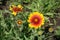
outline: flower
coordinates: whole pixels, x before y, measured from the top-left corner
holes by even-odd
[[[54,30],[51,26],[49,29],[49,32],[53,32]]]
[[[43,14],[42,14],[38,12],[34,12],[30,14],[28,18],[29,26],[29,27],[37,29],[38,28],[42,26],[43,24],[44,26],[44,18]]]
[[[38,31],[38,35],[42,35],[43,33],[43,31]]]
[[[17,23],[18,25],[22,24],[22,20],[18,20]]]
[[[20,5],[17,6],[14,5],[10,6],[10,10],[14,12],[12,13],[15,17],[17,13],[22,11],[23,7]]]

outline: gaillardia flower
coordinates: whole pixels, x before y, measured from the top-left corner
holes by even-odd
[[[20,25],[22,24],[22,20],[17,20],[17,24]]]
[[[44,23],[44,18],[43,14],[42,14],[38,12],[34,12],[30,14],[28,18],[29,26],[29,27],[37,29],[37,28],[41,27]]]
[[[42,35],[43,33],[43,31],[38,31],[38,35]]]
[[[17,13],[22,11],[23,7],[20,5],[17,6],[14,5],[10,6],[10,10],[14,12],[12,13],[15,17]]]
[[[48,31],[51,32],[55,31],[54,30],[51,26]]]

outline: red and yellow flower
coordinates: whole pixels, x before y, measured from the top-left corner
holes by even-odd
[[[12,13],[15,17],[17,13],[22,11],[23,7],[20,5],[17,6],[14,5],[10,6],[10,10],[14,12]]]
[[[42,14],[38,12],[34,12],[30,14],[28,18],[29,26],[29,27],[37,29],[38,28],[42,26],[43,24],[44,26],[44,18],[43,14]]]

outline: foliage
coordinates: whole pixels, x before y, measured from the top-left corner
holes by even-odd
[[[55,9],[60,8],[60,0],[9,0],[7,3],[8,9],[0,10],[0,40],[48,40],[46,39],[50,40],[51,38],[52,37],[56,35],[59,35],[60,37],[60,26],[55,25],[57,24],[56,18],[60,17],[60,14],[56,13],[55,10]],[[44,25],[40,28],[36,29],[29,28],[28,24],[30,23],[27,22],[28,16],[31,12],[36,12],[34,11],[40,12],[44,15],[45,21]],[[22,5],[23,7],[23,11],[22,12],[18,12],[16,16],[12,15],[12,13],[9,9],[9,7],[12,5]],[[18,24],[17,22],[18,20],[22,20],[22,24]],[[51,28],[52,26],[53,31],[51,32],[49,32],[49,28]],[[9,5],[9,3],[10,3],[10,4]]]

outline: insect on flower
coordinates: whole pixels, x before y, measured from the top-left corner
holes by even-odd
[[[14,13],[12,13],[15,17],[17,13],[22,11],[23,7],[20,5],[17,6],[13,5],[11,7],[10,5],[10,10]]]
[[[42,26],[43,24],[44,26],[44,18],[43,14],[42,14],[38,12],[34,12],[30,14],[27,21],[29,22],[29,27],[37,29],[38,28]]]

